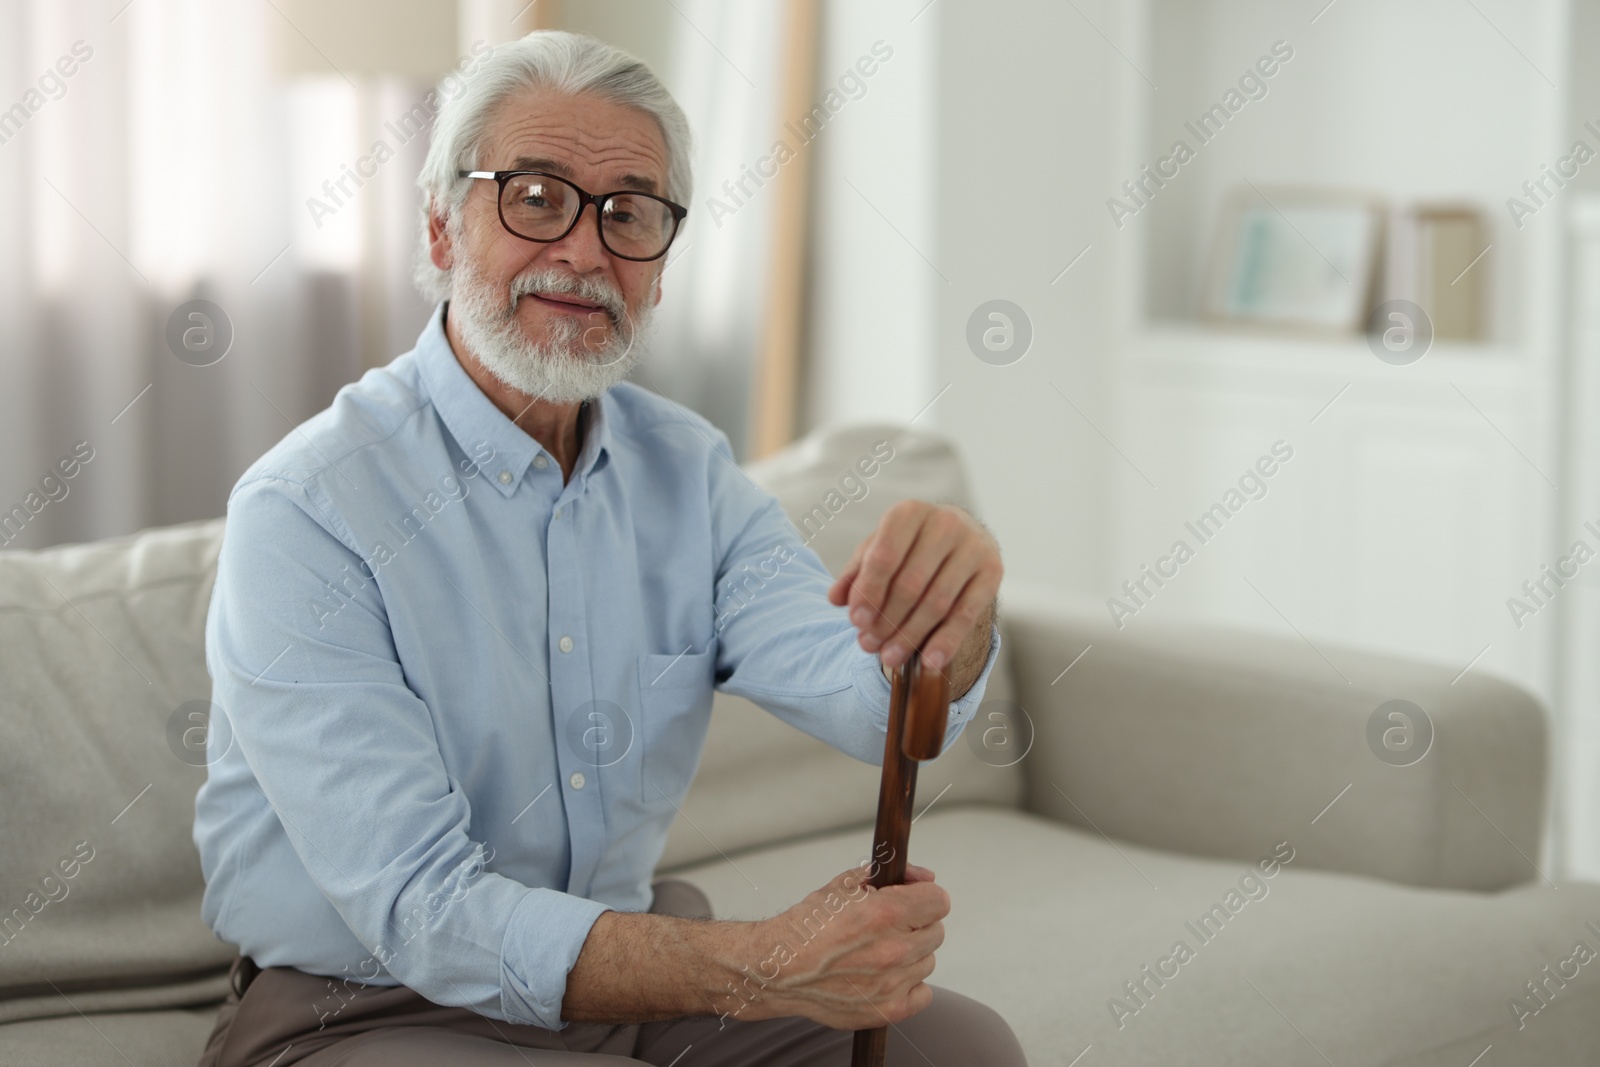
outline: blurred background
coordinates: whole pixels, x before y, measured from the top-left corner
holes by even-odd
[[[396,0],[5,0],[0,23],[0,503],[5,551],[100,538],[223,513],[228,490],[249,463],[363,372],[409,349],[429,312],[409,283],[418,227],[414,180],[437,103],[492,46],[542,26],[587,31],[635,52],[656,68],[688,111],[696,133],[696,196],[668,263],[659,331],[640,381],[707,414],[752,460],[830,421],[910,420],[957,440],[1008,562],[1004,599],[1081,599],[1131,627],[1178,616],[1292,633],[1338,669],[1337,646],[1365,646],[1511,677],[1552,708],[1552,827],[1545,869],[1557,877],[1600,877],[1600,325],[1600,2],[1579,0]],[[216,306],[205,321],[187,317],[193,300]]]

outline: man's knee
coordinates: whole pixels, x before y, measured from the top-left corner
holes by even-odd
[[[1001,1015],[986,1004],[943,987],[933,985],[934,997],[927,1008],[901,1023],[889,1033],[891,1046],[896,1042],[897,1033],[925,1055],[934,1055],[933,1048],[943,1052],[948,1057],[937,1062],[952,1064],[982,1064],[986,1067],[1026,1067],[1026,1059],[1016,1035]]]

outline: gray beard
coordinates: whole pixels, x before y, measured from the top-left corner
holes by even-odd
[[[603,347],[595,350],[584,343],[583,336],[590,328],[569,317],[560,317],[540,341],[529,340],[514,316],[519,296],[537,286],[548,291],[571,291],[571,287],[548,283],[560,272],[530,271],[515,279],[508,294],[483,278],[469,263],[459,262],[454,272],[452,297],[449,308],[463,341],[492,376],[505,385],[532,398],[565,405],[598,397],[613,385],[629,376],[643,357],[641,337],[648,332],[653,308],[647,305],[632,315],[624,315],[623,329],[606,331],[611,335]],[[607,299],[603,294],[590,290],[579,293],[589,299]]]

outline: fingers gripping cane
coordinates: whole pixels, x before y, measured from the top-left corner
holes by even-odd
[[[919,651],[913,650],[893,676],[889,717],[873,851],[873,857],[888,855],[869,884],[879,888],[904,882],[918,762],[939,756],[948,724],[949,684],[942,672],[922,667]],[[852,1067],[885,1067],[887,1026],[854,1032]]]

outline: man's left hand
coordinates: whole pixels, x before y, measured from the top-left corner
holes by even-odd
[[[904,662],[913,648],[921,648],[923,662],[937,671],[949,665],[980,620],[987,620],[1004,572],[997,543],[976,519],[960,507],[910,500],[897,503],[887,510],[875,531],[858,546],[844,571],[829,591],[830,603],[849,606],[862,648],[869,652],[879,652],[883,666],[892,670]],[[988,648],[986,627],[982,646]]]

